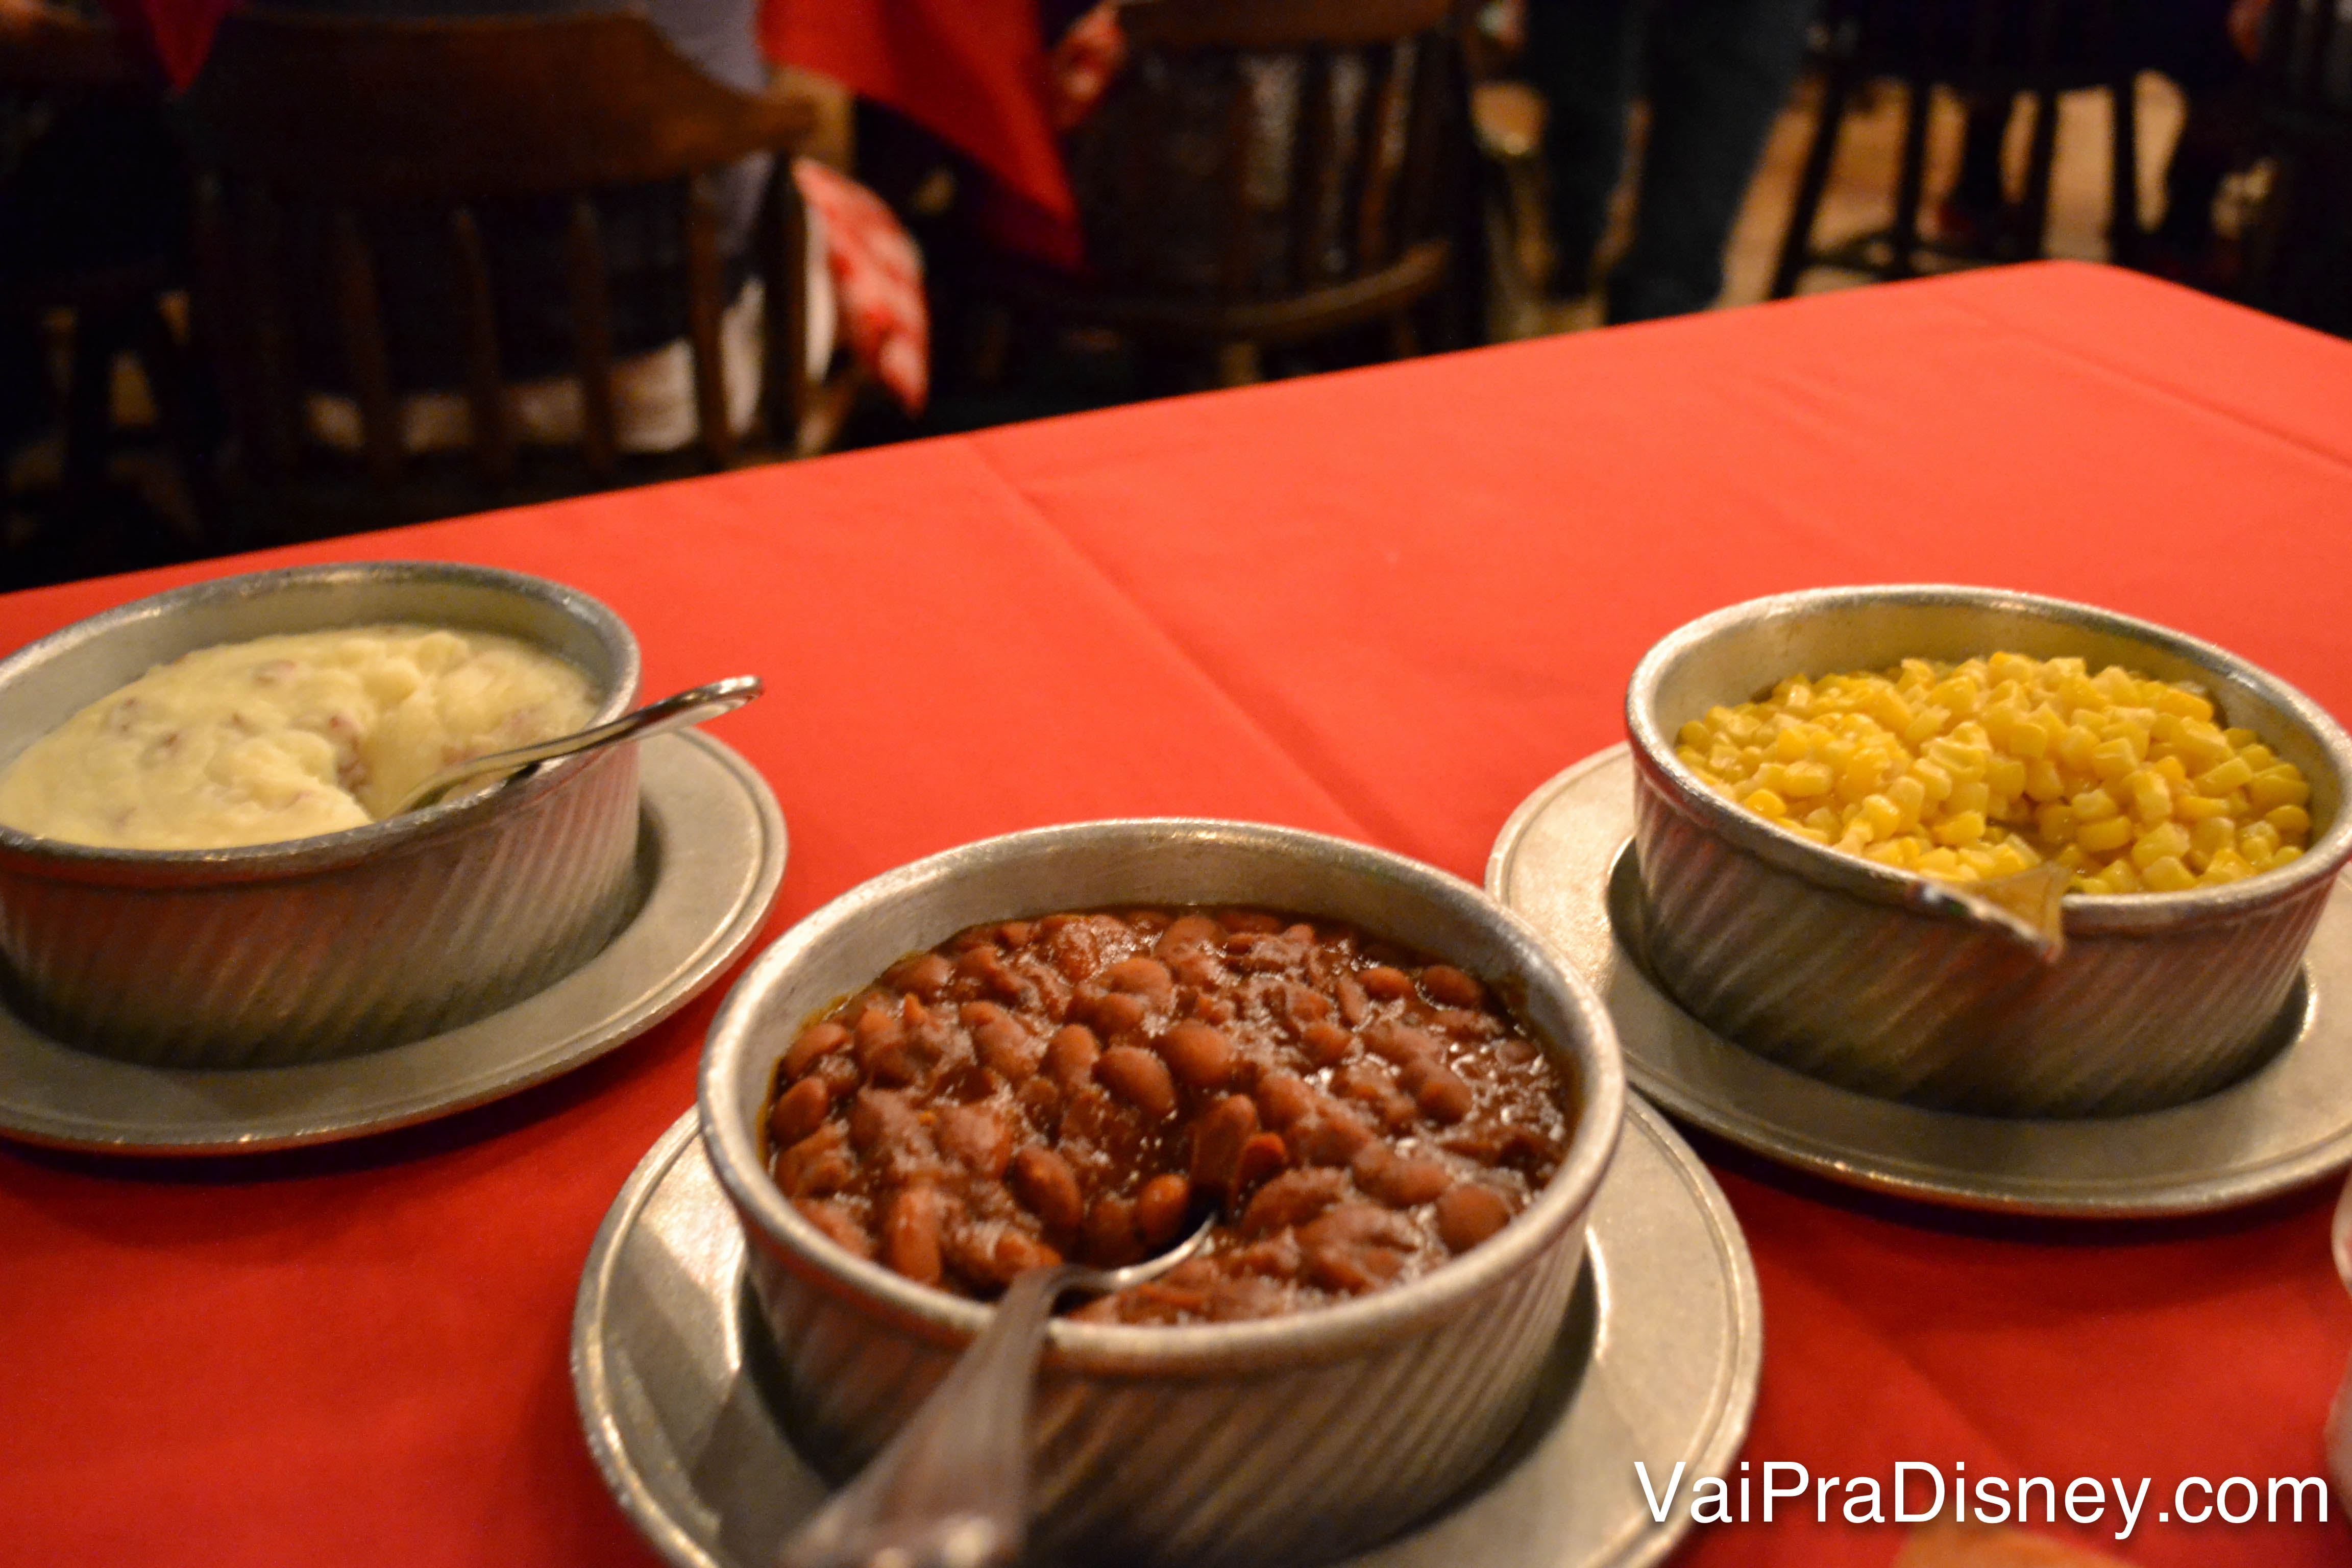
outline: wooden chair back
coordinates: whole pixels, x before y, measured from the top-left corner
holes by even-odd
[[[2272,184],[2245,245],[2244,299],[2258,307],[2338,335],[2352,336],[2352,17],[2332,0],[2275,0],[2268,14],[2255,70],[2255,92],[2273,162]]]
[[[250,9],[227,17],[191,96],[218,169],[200,200],[199,258],[207,280],[205,314],[250,455],[278,474],[296,459],[302,385],[290,336],[291,289],[328,289],[371,475],[387,488],[400,477],[404,460],[378,267],[362,218],[385,208],[435,214],[446,236],[477,466],[494,487],[512,477],[515,453],[482,213],[497,204],[568,202],[564,257],[574,368],[583,391],[583,460],[592,480],[608,482],[617,470],[610,277],[596,192],[669,182],[683,184],[681,253],[699,452],[715,468],[734,455],[719,347],[723,278],[714,180],[725,167],[761,151],[776,153],[754,251],[768,301],[761,402],[772,430],[796,433],[804,396],[803,217],[789,171],[790,153],[812,123],[805,104],[739,92],[703,75],[639,15],[625,12],[416,21],[349,18]],[[328,277],[290,277],[280,250],[289,211],[325,215]]]
[[[1923,79],[1962,90],[2027,92],[2103,85],[2120,45],[2114,0],[1832,0],[1832,26],[1852,26],[1863,65],[1874,74]]]
[[[1114,323],[1174,336],[1262,340],[1307,335],[1381,314],[1436,287],[1446,266],[1449,216],[1442,200],[1447,147],[1469,148],[1462,116],[1465,92],[1452,37],[1453,0],[1129,0],[1118,13],[1130,58],[1095,113],[1069,136],[1068,148],[1095,295]]]

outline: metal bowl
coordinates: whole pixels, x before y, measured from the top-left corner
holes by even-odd
[[[2186,1102],[2239,1079],[2288,1037],[2304,950],[2336,874],[2352,855],[2352,821],[2344,810],[2352,744],[2325,711],[2283,682],[2218,647],[2150,624],[2067,602],[1968,586],[1895,586],[1811,591],[1753,601],[1706,616],[1666,637],[1635,668],[1625,703],[1636,768],[1636,844],[1648,912],[1645,961],[1682,1005],[1718,1032],[1781,1064],[1856,1090],[1935,1107],[2022,1116],[2120,1114]],[[1712,791],[1675,756],[1675,731],[1712,706],[1754,700],[1788,675],[1885,669],[1908,656],[1951,662],[2005,649],[2042,658],[2067,655],[2204,686],[2228,722],[2250,727],[2310,780],[2316,839],[2291,866],[2225,886],[2169,893],[2064,898],[2064,954],[2053,965],[1995,931],[1912,908],[1922,878],[1822,847],[1776,827]]]
[[[777,1351],[795,1440],[831,1469],[872,1453],[912,1412],[987,1319],[988,1307],[915,1284],[832,1245],[784,1199],[763,1162],[762,1108],[782,1052],[803,1025],[900,959],[983,921],[1137,904],[1242,904],[1335,918],[1454,963],[1487,981],[1572,1078],[1580,1115],[1563,1164],[1526,1211],[1491,1241],[1412,1283],[1327,1309],[1255,1322],[1175,1327],[1054,1323],[1036,1394],[1035,1540],[1052,1556],[1128,1564],[1263,1564],[1336,1556],[1392,1533],[1454,1493],[1496,1449],[1525,1410],[1579,1271],[1587,1211],[1619,1133],[1624,1093],[1618,1047],[1604,1010],[1525,922],[1461,880],[1392,854],[1295,830],[1213,821],[1170,820],[1077,824],[986,840],[912,864],[848,892],[789,931],[740,978],[714,1023],[702,1062],[698,1102],[708,1154],[749,1236],[748,1269]]]
[[[0,826],[0,976],[10,1007],[59,1039],[142,1064],[179,1068],[263,1067],[352,1055],[425,1036],[485,1015],[538,990],[593,955],[628,917],[635,900],[638,765],[634,747],[618,747],[542,766],[500,788],[363,827],[285,842],[214,850],[127,850],[69,845]],[[65,628],[0,662],[0,767],[85,706],[162,664],[194,649],[270,635],[397,622],[507,634],[559,654],[588,675],[601,720],[626,710],[638,691],[639,654],[630,631],[605,605],[555,583],[473,565],[400,562],[296,568],[222,579],[144,598]]]

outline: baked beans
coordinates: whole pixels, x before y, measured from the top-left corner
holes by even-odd
[[[1213,1206],[1223,1215],[1206,1248],[1158,1279],[1090,1304],[1076,1315],[1102,1321],[1172,1323],[1257,1318],[1348,1298],[1417,1277],[1501,1230],[1554,1173],[1575,1115],[1565,1076],[1472,974],[1390,947],[1342,924],[1253,910],[1151,910],[1057,914],[977,926],[894,965],[876,983],[805,1027],[782,1054],[767,1117],[772,1173],[784,1194],[830,1239],[913,1280],[976,1299],[992,1299],[1019,1271],[1067,1259],[1116,1268],[1164,1249]]]

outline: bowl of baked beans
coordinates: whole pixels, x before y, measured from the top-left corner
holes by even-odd
[[[1014,1274],[1062,1259],[1113,1265],[1148,1256],[1215,1215],[1209,1247],[1160,1279],[1091,1304],[1053,1323],[1036,1387],[1032,1540],[1058,1559],[1158,1564],[1306,1563],[1371,1545],[1442,1505],[1495,1454],[1523,1415],[1576,1282],[1588,1207],[1615,1144],[1625,1089],[1607,1013],[1526,923],[1459,879],[1380,849],[1292,829],[1215,821],[1138,819],[1052,827],[976,843],[898,869],[845,894],[791,931],[747,970],[712,1024],[698,1086],[705,1147],[750,1238],[749,1274],[793,1440],[839,1480],[883,1444],[946,1373]]]
[[[2225,650],[2176,631],[2087,605],[1991,589],[1927,585],[1821,590],[1758,600],[1705,616],[1658,642],[1631,677],[1625,712],[1634,756],[1641,959],[1685,1008],[1728,1038],[1798,1070],[1872,1095],[1980,1113],[2047,1116],[2126,1114],[2185,1102],[2243,1078],[2300,1031],[2303,951],[2352,847],[2345,805],[2352,743],[2330,715],[2284,681]],[[1948,891],[2017,896],[2021,885],[2055,897],[2063,943],[2033,947],[1976,918]]]

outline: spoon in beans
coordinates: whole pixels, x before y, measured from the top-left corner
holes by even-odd
[[[1035,1367],[1054,1306],[1066,1294],[1107,1295],[1153,1279],[1200,1250],[1220,1217],[1213,1210],[1172,1249],[1127,1268],[1103,1271],[1073,1263],[1031,1269],[1016,1276],[995,1305],[988,1323],[912,1418],[845,1489],[836,1494],[783,1545],[781,1568],[987,1568],[1016,1558],[1025,1539],[1029,1486],[1028,1419]]]

